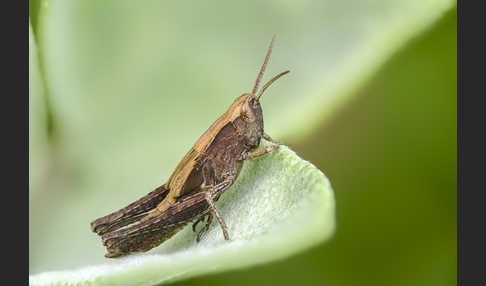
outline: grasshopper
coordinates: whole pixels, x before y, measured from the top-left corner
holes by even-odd
[[[225,240],[229,240],[229,235],[222,214],[214,204],[226,189],[231,186],[238,176],[245,160],[261,156],[268,153],[280,145],[264,132],[263,114],[260,99],[265,90],[276,80],[291,71],[285,71],[277,75],[265,84],[260,91],[256,94],[271,53],[275,38],[273,37],[251,93],[246,93],[238,97],[231,105],[228,110],[217,119],[197,141],[177,166],[166,183],[140,199],[117,211],[91,222],[91,230],[101,236],[102,241],[107,250],[105,257],[110,258],[118,257],[137,252],[145,252],[159,245],[170,238],[187,224],[193,222],[192,229],[196,233],[196,225],[200,222],[207,221],[197,235],[197,243],[208,230],[214,216],[221,227]],[[258,149],[262,137],[273,144]]]

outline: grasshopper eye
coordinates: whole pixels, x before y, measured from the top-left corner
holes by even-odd
[[[253,122],[255,119],[255,117],[253,113],[250,108],[246,107],[248,108],[243,109],[240,114],[241,118],[246,122]]]
[[[250,118],[249,117],[247,112],[246,111],[242,111],[244,112],[241,112],[241,118],[245,121],[249,121]]]

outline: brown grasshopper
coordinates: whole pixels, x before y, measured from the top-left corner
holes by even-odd
[[[237,98],[225,113],[220,116],[198,140],[177,166],[167,182],[142,198],[115,212],[91,222],[91,229],[99,235],[107,249],[106,257],[110,258],[122,256],[135,252],[143,252],[152,249],[171,237],[188,223],[194,222],[192,228],[196,232],[196,225],[207,217],[206,223],[198,233],[197,238],[198,243],[203,234],[207,232],[214,215],[220,224],[225,240],[230,240],[226,225],[220,212],[214,203],[227,188],[231,186],[238,176],[245,160],[261,156],[277,148],[280,145],[264,132],[264,126],[262,110],[259,100],[266,89],[276,80],[291,71],[284,71],[273,78],[255,95],[269,59],[274,41],[273,37],[251,93],[246,93]],[[258,149],[262,137],[273,144]]]

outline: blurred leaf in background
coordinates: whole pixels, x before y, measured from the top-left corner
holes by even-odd
[[[37,47],[31,27],[29,24],[29,180],[32,192],[32,187],[40,186],[45,179],[48,167],[48,149],[47,114],[44,90],[42,76],[39,64]],[[33,193],[29,192],[29,201]]]
[[[144,1],[142,6],[130,1],[31,1],[30,17],[38,50],[43,91],[34,91],[45,97],[38,110],[29,114],[50,119],[31,124],[29,131],[48,137],[30,143],[29,157],[44,174],[30,180],[29,273],[71,268],[104,262],[98,238],[89,232],[89,221],[123,205],[163,183],[179,160],[199,136],[236,96],[250,90],[272,34],[278,35],[266,78],[289,67],[292,75],[275,85],[263,101],[266,129],[273,137],[290,145],[304,158],[314,163],[329,176],[336,192],[337,206],[337,234],[332,242],[285,261],[248,270],[192,280],[180,284],[232,284],[277,282],[284,286],[322,281],[330,285],[443,285],[455,282],[456,100],[456,21],[453,1],[272,1],[228,2]],[[441,18],[441,22],[398,54],[397,49]],[[391,60],[371,78],[381,65],[392,56]]]

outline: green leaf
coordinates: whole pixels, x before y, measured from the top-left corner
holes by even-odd
[[[291,73],[272,85],[262,99],[266,132],[279,141],[286,142],[310,133],[319,121],[324,120],[351,98],[353,91],[402,45],[436,21],[444,12],[453,7],[455,2],[450,0],[412,1],[204,1],[144,1],[142,6],[130,1],[43,1],[39,5],[36,30],[49,91],[49,107],[54,119],[58,165],[38,199],[31,201],[29,219],[29,273],[73,268],[104,263],[103,252],[96,237],[88,231],[90,221],[131,202],[165,181],[180,160],[206,128],[242,93],[250,91],[272,35],[277,33],[277,40],[264,80],[288,68]]]
[[[34,193],[38,192],[42,184],[47,173],[48,163],[48,147],[46,119],[46,110],[44,98],[44,90],[41,72],[39,64],[37,48],[32,28],[29,21],[29,200],[31,200]]]
[[[132,255],[122,259],[108,260],[102,264],[71,271],[49,272],[31,276],[29,285],[109,285],[154,285],[158,283],[173,281],[208,273],[213,273],[267,262],[283,258],[324,241],[333,233],[335,225],[334,208],[334,195],[329,182],[322,172],[308,162],[301,159],[292,151],[284,146],[262,157],[246,162],[239,177],[233,186],[225,192],[217,203],[227,224],[231,240],[225,242],[218,222],[213,222],[209,231],[199,243],[195,243],[195,235],[189,225],[165,243],[145,254]],[[101,247],[101,242],[92,247]]]

